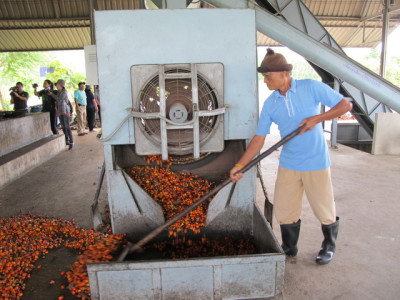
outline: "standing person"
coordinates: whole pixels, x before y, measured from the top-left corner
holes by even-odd
[[[92,93],[90,85],[86,85],[85,94],[86,92],[87,102],[86,110],[87,114],[87,121],[90,133],[91,132],[95,132],[98,130],[94,129],[96,112],[98,111],[97,105],[94,94]]]
[[[100,96],[100,89],[98,85],[97,85],[95,89],[95,99],[97,104],[98,110],[99,120],[101,123],[101,111],[100,107],[101,109]]]
[[[24,90],[24,86],[22,82],[17,82],[16,85],[16,91],[14,91],[10,94],[11,96],[11,104],[14,104],[14,111],[27,111],[28,106],[27,102],[29,98],[29,94],[25,91]]]
[[[54,89],[53,84],[50,80],[46,79],[43,83],[43,89],[38,92],[37,89],[37,85],[38,84],[34,85],[34,94],[37,96],[42,98],[42,112],[49,112],[50,118],[50,123],[53,134],[58,134],[57,125],[57,111],[55,101],[49,94],[50,90],[52,93]]]
[[[49,94],[56,102],[57,112],[65,137],[66,143],[69,147],[69,151],[73,148],[74,142],[73,144],[73,139],[72,132],[70,126],[70,107],[69,103],[67,90],[65,88],[65,81],[60,79],[55,84],[58,93],[49,92]]]
[[[282,238],[282,247],[286,255],[295,256],[298,251],[297,244],[300,232],[302,199],[305,190],[309,202],[314,213],[321,223],[322,232],[324,237],[321,248],[316,258],[316,264],[327,264],[332,260],[335,249],[335,243],[338,232],[339,222],[336,212],[330,173],[330,158],[321,122],[335,118],[347,112],[352,108],[352,104],[345,100],[342,95],[336,92],[325,84],[314,80],[297,80],[291,77],[292,64],[288,64],[284,56],[276,53],[270,47],[258,70],[262,74],[269,89],[275,91],[265,100],[261,113],[257,130],[246,151],[230,172],[231,179],[234,183],[244,175],[239,171],[258,154],[264,143],[266,135],[270,132],[270,128],[272,121],[278,125],[282,137],[286,136],[297,128],[304,125],[299,135],[295,137],[284,145],[281,153],[275,188],[274,207],[276,219],[280,225]],[[320,114],[320,103],[332,108],[328,111]]]
[[[87,102],[85,90],[85,82],[80,82],[78,86],[80,88],[79,89],[75,91],[74,96],[75,105],[76,109],[76,115],[78,136],[82,136],[88,133],[85,131],[86,123],[86,108]]]

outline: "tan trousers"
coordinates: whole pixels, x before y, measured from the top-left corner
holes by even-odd
[[[80,105],[82,106],[78,106],[76,110],[77,114],[77,119],[76,117],[77,123],[77,130],[78,134],[82,134],[85,133],[86,121],[86,106],[84,105]]]
[[[336,213],[331,177],[330,168],[316,171],[294,171],[279,167],[275,186],[274,205],[275,216],[280,225],[287,224],[291,224],[296,222],[300,219],[302,207],[302,199],[305,192],[314,214],[322,224],[327,225],[334,223],[336,220]]]

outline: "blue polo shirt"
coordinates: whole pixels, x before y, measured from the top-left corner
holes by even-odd
[[[256,134],[264,136],[270,133],[270,127],[273,122],[277,124],[282,138],[296,129],[304,119],[315,115],[320,114],[320,103],[332,108],[339,103],[344,97],[332,89],[327,85],[318,81],[309,79],[303,80],[291,79],[291,87],[284,97],[281,95],[278,90],[274,91],[267,99],[264,103],[261,113]],[[284,145],[280,157],[280,166],[287,169],[299,171],[309,171],[322,170],[327,168],[331,165],[328,149],[323,132],[322,124],[318,123],[313,129],[295,137]]]
[[[85,91],[77,90],[76,90],[74,94],[74,98],[76,98],[78,103],[78,104],[83,105],[87,105],[87,97]]]

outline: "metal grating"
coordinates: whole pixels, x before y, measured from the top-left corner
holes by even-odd
[[[174,78],[165,81],[165,96],[167,116],[173,105],[178,103],[184,106],[187,113],[187,121],[193,120],[192,83],[190,78]],[[159,80],[159,76],[155,75],[143,89],[139,97],[140,101],[139,111],[143,113],[160,113]],[[176,129],[168,131],[168,146],[178,150],[182,153],[193,151],[193,129]],[[217,98],[212,88],[203,77],[197,74],[198,86],[198,106],[200,110],[213,110],[218,108]],[[161,141],[161,136],[160,121],[157,119],[141,119],[142,131],[143,129],[151,140],[152,138],[158,145]],[[216,122],[217,116],[199,117],[200,143],[208,138],[212,132]],[[182,73],[186,73],[190,74],[190,70],[174,69],[166,72],[167,74]]]

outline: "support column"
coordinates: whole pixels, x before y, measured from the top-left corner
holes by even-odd
[[[390,0],[384,0],[383,20],[382,31],[382,44],[381,48],[380,67],[380,74],[384,79],[386,76],[386,58],[387,38],[388,28],[390,16],[389,14]]]
[[[90,27],[91,41],[91,45],[95,45],[96,44],[95,37],[95,32],[94,15],[94,0],[90,0],[89,2],[90,16]]]

